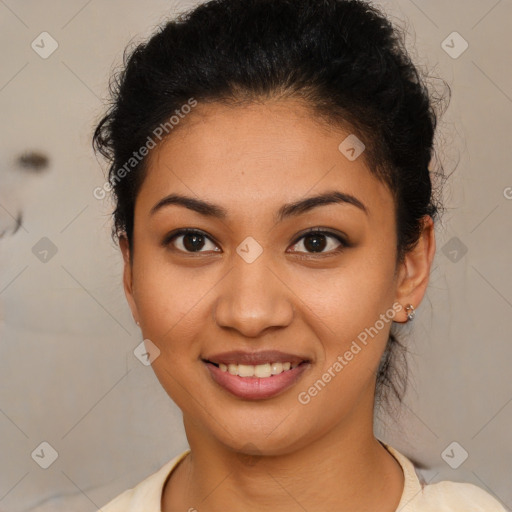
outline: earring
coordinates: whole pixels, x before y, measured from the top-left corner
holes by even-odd
[[[141,326],[140,325],[139,321],[136,321],[137,326]]]
[[[415,310],[412,304],[408,304],[405,309],[407,313],[407,317],[408,321],[412,321],[414,319],[415,315]]]

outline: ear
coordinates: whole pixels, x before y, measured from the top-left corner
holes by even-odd
[[[119,239],[119,243],[123,258],[124,263],[123,280],[124,291],[135,322],[138,323],[139,321],[137,308],[135,299],[133,281],[133,275],[131,258],[128,240],[125,235],[120,235]]]
[[[404,256],[404,260],[400,265],[398,276],[396,295],[396,300],[404,307],[397,316],[395,321],[402,322],[407,322],[407,313],[405,310],[406,305],[412,304],[414,308],[418,307],[422,300],[426,291],[428,285],[432,263],[435,255],[436,247],[434,224],[432,218],[427,215],[422,219],[422,229],[420,237],[416,246]]]

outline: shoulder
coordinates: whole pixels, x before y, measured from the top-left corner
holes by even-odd
[[[163,487],[168,477],[182,459],[188,454],[190,450],[185,450],[184,452],[170,460],[158,470],[149,476],[134,487],[125,491],[100,508],[98,512],[138,512],[143,509],[146,512],[161,512],[160,506]]]
[[[133,489],[129,489],[124,492],[116,497],[105,505],[100,508],[98,512],[117,512],[123,510],[129,510],[128,507],[133,500]]]
[[[505,508],[493,497],[478,486],[468,483],[461,483],[449,481],[443,481],[433,484],[424,486],[418,498],[418,505],[424,505],[419,510],[427,512],[434,511],[441,511],[466,512],[469,510],[472,512],[505,512]]]
[[[401,512],[506,512],[505,508],[493,497],[478,486],[468,483],[461,483],[450,481],[443,481],[433,484],[427,484],[420,480],[415,467],[411,460],[396,449],[382,442],[385,448],[392,454],[402,467],[405,477],[403,494],[399,503],[397,510]]]

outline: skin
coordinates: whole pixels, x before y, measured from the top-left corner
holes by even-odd
[[[387,187],[370,173],[363,155],[351,162],[337,148],[351,131],[324,126],[302,103],[287,98],[235,108],[217,104],[199,105],[163,143],[151,152],[146,178],[136,199],[133,254],[125,238],[119,241],[124,258],[124,288],[134,319],[140,323],[144,338],[152,340],[161,353],[151,364],[161,384],[182,411],[191,453],[181,462],[166,483],[162,499],[162,511],[220,511],[225,509],[251,511],[281,510],[310,512],[332,510],[394,511],[403,492],[404,478],[399,464],[376,439],[372,430],[376,371],[389,334],[390,322],[305,406],[296,398],[323,375],[366,327],[371,327],[394,303],[419,305],[424,295],[435,250],[433,221],[427,216],[418,244],[398,266],[396,258],[396,230],[393,198]],[[307,357],[312,363],[292,387],[276,397],[259,401],[243,400],[232,395],[214,383],[200,358],[230,350],[256,351],[274,349]],[[278,222],[276,213],[282,205],[332,190],[351,194],[365,205],[367,213],[349,203],[326,204]],[[150,215],[152,207],[171,192],[218,204],[228,211],[224,220],[206,216],[179,205],[169,205]],[[209,235],[199,253],[188,252],[183,235],[163,247],[165,236],[177,228],[196,228]],[[320,255],[299,235],[309,227],[327,228],[348,238],[348,248],[327,234]],[[253,237],[264,251],[253,263],[247,263],[235,250],[247,236]],[[402,308],[393,321],[406,322],[406,311]]]

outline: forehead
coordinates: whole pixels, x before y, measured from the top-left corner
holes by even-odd
[[[348,159],[345,150],[354,137],[350,129],[334,128],[326,124],[302,103],[290,99],[239,106],[227,106],[219,104],[200,104],[180,122],[179,128],[150,153],[147,168],[147,174],[137,199],[147,209],[164,194],[178,191],[223,204],[229,204],[229,208],[278,207],[283,203],[326,190],[336,189],[356,196],[372,210],[380,211],[384,208],[393,208],[391,195],[387,187],[370,172],[363,153],[355,159]]]

